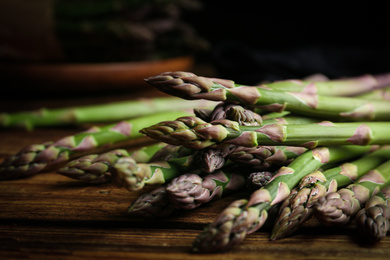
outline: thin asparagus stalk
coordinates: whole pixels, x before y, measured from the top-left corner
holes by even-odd
[[[128,155],[138,163],[147,163],[151,161],[158,161],[169,158],[170,156],[174,156],[178,151],[181,148],[178,146],[174,146],[166,144],[166,143],[159,142],[157,143],[146,146],[144,146],[139,149],[130,152]]]
[[[390,103],[382,100],[370,100],[348,97],[332,97],[316,94],[316,91],[310,89],[302,92],[282,91],[259,87],[236,85],[233,81],[222,79],[199,77],[191,73],[181,72],[166,72],[145,80],[163,92],[186,99],[203,99],[217,101],[227,101],[234,102],[260,108],[266,111],[279,112],[286,110],[294,113],[298,115],[311,116],[321,118],[328,120],[359,121],[379,121],[390,120]],[[386,81],[390,80],[390,75],[385,75]]]
[[[112,175],[115,182],[119,187],[124,187],[130,191],[134,191],[141,190],[146,185],[154,185],[163,184],[172,179],[186,172],[194,171],[192,161],[192,156],[183,156],[185,157],[172,158],[166,161],[147,163],[136,163],[132,158],[128,157],[119,158],[113,166],[112,169]]]
[[[369,237],[372,240],[376,242],[380,241],[382,238],[386,237],[387,232],[390,230],[390,186],[387,186],[381,190],[381,191],[369,198],[365,205],[365,207],[359,211],[356,215],[355,220],[358,227],[362,234]]]
[[[163,97],[159,98],[143,99],[108,103],[95,105],[74,107],[68,107],[53,109],[42,108],[34,111],[30,111],[11,113],[0,113],[0,127],[23,127],[29,129],[45,126],[57,126],[79,124],[86,123],[109,122],[114,122],[127,119],[146,116],[158,113],[173,111],[173,109],[180,110],[198,108],[208,108],[212,107],[214,102],[200,101],[191,102],[173,97]]]
[[[388,161],[382,164],[375,169],[368,172],[352,184],[335,192],[328,193],[326,196],[320,198],[314,207],[314,214],[322,224],[330,226],[333,225],[342,225],[348,223],[352,217],[354,217],[370,197],[376,193],[390,181],[390,159]]]
[[[156,159],[165,159],[174,156],[180,146],[173,146],[162,143],[157,143],[147,146],[145,146],[137,150],[132,152],[122,149],[117,149],[101,154],[90,154],[76,159],[69,162],[63,167],[58,170],[57,173],[75,179],[91,183],[101,183],[110,182],[112,179],[111,171],[113,166],[119,158],[130,157],[138,163],[147,163],[158,153],[162,154]]]
[[[370,150],[370,146],[340,146],[338,147],[322,147],[307,151],[298,157],[286,167],[281,167],[273,178],[268,184],[252,193],[249,200],[245,199],[235,201],[222,212],[213,223],[209,224],[199,236],[195,240],[193,246],[193,250],[199,252],[212,252],[228,250],[228,249],[244,240],[247,234],[254,232],[262,227],[268,216],[268,212],[271,207],[286,199],[289,194],[291,189],[306,175],[312,172],[327,163],[338,162],[348,160],[364,154]]]
[[[390,159],[390,147],[387,146],[363,156],[356,160],[344,163],[339,166],[323,171],[316,171],[304,177],[300,182],[298,186],[293,189],[288,197],[281,204],[279,214],[271,234],[271,240],[279,239],[287,236],[298,230],[301,225],[313,215],[314,205],[320,198],[331,192],[335,192],[340,188],[349,185],[368,172],[386,161]]]
[[[390,122],[354,122],[340,123],[324,122],[309,124],[303,124],[287,125],[279,123],[261,126],[240,126],[237,122],[228,120],[218,120],[208,123],[196,117],[182,117],[172,121],[164,121],[148,127],[141,130],[141,133],[157,140],[176,145],[182,145],[194,149],[201,149],[223,143],[249,147],[268,145],[276,145],[299,146],[309,148],[313,148],[319,146],[352,145],[386,144],[390,143],[390,137],[388,130],[390,126]]]
[[[189,115],[189,112],[181,111],[174,111],[146,116],[99,127],[93,127],[86,131],[62,138],[54,142],[48,142],[41,144],[36,144],[26,147],[19,152],[7,158],[0,163],[0,179],[5,180],[26,177],[45,170],[49,167],[55,166],[65,162],[74,157],[78,157],[92,152],[94,149],[103,147],[107,148],[114,144],[124,143],[127,141],[142,137],[143,136],[139,131],[143,128],[154,123],[166,118],[175,118],[178,116]]]
[[[219,170],[213,173],[202,176],[190,173],[181,175],[172,180],[166,187],[167,193],[171,204],[178,209],[185,209],[187,210],[196,208],[203,204],[222,197],[222,196],[245,187],[246,179],[242,172],[238,173],[237,170],[232,169],[228,170]]]

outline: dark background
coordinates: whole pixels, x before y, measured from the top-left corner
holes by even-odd
[[[338,1],[336,5],[326,1],[313,1],[300,4],[296,1],[207,1],[203,0],[203,9],[200,13],[192,12],[184,17],[197,29],[198,33],[209,41],[211,46],[209,53],[198,58],[202,60],[210,60],[217,68],[222,77],[228,77],[246,84],[267,80],[276,80],[286,78],[301,78],[316,73],[321,73],[331,78],[335,78],[359,75],[369,73],[377,74],[390,71],[389,24],[387,3],[377,4],[371,2],[347,1]]]

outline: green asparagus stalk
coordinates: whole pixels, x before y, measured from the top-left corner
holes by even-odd
[[[113,166],[119,158],[130,157],[138,163],[147,163],[158,153],[162,154],[157,159],[161,160],[173,156],[179,148],[178,146],[173,146],[162,143],[157,143],[147,146],[145,146],[132,152],[122,149],[117,149],[101,154],[92,154],[86,155],[71,161],[57,171],[60,174],[75,179],[91,183],[101,183],[110,182],[112,179],[111,171]]]
[[[363,156],[355,161],[343,163],[339,166],[323,171],[315,171],[304,177],[297,186],[293,189],[288,197],[281,204],[278,217],[275,223],[271,236],[271,240],[279,239],[289,235],[298,230],[301,225],[313,215],[314,205],[320,198],[331,192],[335,192],[340,188],[349,185],[368,172],[386,161],[390,159],[390,147],[387,146]]]
[[[390,143],[390,135],[387,133],[390,126],[390,122],[355,122],[339,123],[325,122],[309,124],[283,125],[279,123],[261,126],[240,126],[237,122],[228,120],[218,120],[208,123],[196,117],[182,117],[172,121],[164,121],[148,127],[141,130],[141,133],[157,140],[176,145],[182,145],[194,149],[201,149],[223,143],[249,147],[268,145],[276,145],[299,146],[309,148],[313,148],[319,146],[352,145],[386,144]]]
[[[367,92],[358,96],[360,98],[367,99],[384,100],[390,100],[390,87],[385,87],[387,88],[379,89]]]
[[[321,197],[315,205],[314,210],[314,214],[322,224],[330,226],[333,225],[340,225],[348,223],[352,217],[354,217],[370,197],[376,193],[388,183],[390,182],[390,159],[388,161],[382,164],[375,169],[370,171],[353,183],[344,188],[340,189],[336,192],[332,192],[323,197]]]
[[[376,242],[380,241],[382,238],[386,237],[387,232],[390,230],[390,186],[387,186],[381,190],[381,191],[369,198],[365,205],[365,207],[359,211],[356,215],[355,220],[358,227],[362,234],[366,236],[372,240]]]
[[[128,157],[119,158],[113,166],[112,171],[112,175],[115,183],[120,187],[124,187],[130,191],[134,191],[141,190],[146,185],[154,185],[163,184],[183,173],[192,171],[197,172],[193,169],[192,156],[184,156],[177,158],[172,158],[166,161],[147,163],[136,163],[132,158]]]
[[[193,246],[193,250],[199,252],[213,252],[226,250],[243,241],[247,234],[254,232],[262,227],[268,216],[268,212],[270,208],[286,199],[290,192],[304,176],[316,170],[323,165],[328,163],[344,161],[360,156],[369,151],[371,147],[367,146],[340,146],[336,147],[322,147],[309,150],[298,157],[286,167],[281,167],[272,179],[268,184],[252,193],[249,200],[245,199],[235,201],[222,212],[213,223],[209,224],[199,236],[195,240]]]
[[[232,169],[228,170],[219,170],[211,174],[208,174],[204,176],[197,174],[190,173],[181,175],[172,180],[166,187],[167,192],[170,202],[175,208],[188,210],[196,208],[203,204],[222,197],[224,195],[236,191],[245,187],[246,179],[243,173],[238,173],[237,170]]]
[[[25,177],[32,175],[45,170],[49,167],[56,166],[66,162],[71,158],[85,155],[85,153],[90,153],[97,148],[107,148],[114,144],[124,143],[127,141],[142,137],[143,136],[139,131],[143,128],[163,119],[170,118],[175,118],[178,116],[189,115],[190,113],[183,111],[176,111],[172,112],[161,113],[120,122],[115,124],[106,125],[101,127],[93,127],[84,132],[62,138],[54,142],[48,142],[41,144],[37,144],[31,145],[23,149],[19,152],[7,158],[0,163],[0,179],[4,180]]]
[[[198,108],[209,108],[213,106],[212,103],[205,101],[197,102],[191,102],[173,97],[160,97],[162,98],[141,99],[86,106],[70,107],[51,109],[42,108],[38,110],[12,113],[0,113],[0,127],[24,127],[30,130],[37,127],[48,126],[56,126],[88,123],[105,122],[114,122],[127,119],[146,116],[158,113],[173,111],[173,109],[180,110]]]
[[[357,121],[379,121],[390,120],[390,103],[382,100],[370,100],[348,97],[332,97],[316,94],[316,90],[309,89],[301,92],[292,92],[295,90],[281,91],[267,88],[263,86],[259,87],[236,85],[233,81],[213,78],[199,77],[191,73],[181,72],[166,72],[145,80],[163,92],[186,99],[203,99],[217,101],[229,101],[256,107],[260,108],[266,111],[279,112],[286,110],[294,113],[300,115],[322,118],[328,120]],[[388,74],[385,78],[390,81]]]

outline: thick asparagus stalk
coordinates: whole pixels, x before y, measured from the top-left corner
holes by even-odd
[[[340,146],[338,147],[322,147],[307,151],[298,157],[286,167],[281,167],[276,174],[268,184],[252,193],[249,200],[244,199],[235,201],[222,212],[213,223],[207,226],[201,234],[195,240],[193,246],[193,251],[204,252],[213,252],[226,250],[239,243],[249,234],[261,228],[267,219],[269,209],[284,200],[290,194],[290,190],[306,175],[312,172],[325,164],[344,160],[348,160],[365,153],[369,151],[371,147],[365,146]]]
[[[390,142],[390,137],[388,130],[390,126],[390,122],[355,122],[339,123],[325,122],[310,124],[305,124],[287,125],[278,123],[264,126],[240,126],[237,122],[228,120],[218,120],[208,123],[196,117],[182,117],[172,121],[165,121],[148,127],[141,130],[142,133],[157,140],[176,145],[181,145],[195,149],[201,149],[223,143],[232,144],[240,146],[252,147],[266,145],[277,145],[300,146],[308,148],[313,148],[319,146],[352,145],[386,144]]]
[[[352,217],[354,217],[370,197],[376,193],[390,181],[390,160],[379,166],[375,169],[368,172],[352,184],[335,192],[328,193],[327,195],[319,199],[314,208],[314,214],[322,224],[330,226],[331,225],[340,225],[348,223]]]
[[[327,96],[355,96],[359,95],[389,86],[390,86],[390,74],[383,74],[381,75],[364,75],[356,77],[352,77],[344,79],[339,79],[324,81],[315,81],[287,80],[278,81],[266,84],[260,85],[262,87],[282,91],[297,92],[306,93],[310,93]]]
[[[366,202],[365,207],[358,212],[355,217],[356,223],[363,235],[368,236],[371,240],[375,241],[379,241],[386,236],[387,233],[390,229],[390,186],[387,186],[381,190],[381,191],[374,195]]]
[[[36,127],[49,126],[55,126],[86,123],[107,122],[113,122],[137,117],[141,117],[159,113],[172,111],[173,109],[177,110],[199,108],[210,108],[215,104],[205,101],[187,101],[174,97],[160,97],[162,98],[142,99],[109,103],[96,105],[73,107],[69,107],[53,109],[48,109],[42,108],[38,110],[12,113],[0,113],[0,127],[24,127],[28,129],[32,129]]]
[[[166,188],[170,202],[175,208],[182,209],[193,209],[212,200],[220,198],[224,195],[245,187],[246,179],[242,172],[238,173],[236,169],[231,169],[229,170],[219,170],[213,173],[202,176],[195,174],[186,174],[179,176],[171,181]]]
[[[375,168],[384,162],[390,159],[390,147],[385,147],[363,156],[355,161],[343,163],[339,166],[323,171],[316,171],[304,177],[300,182],[298,186],[293,189],[288,197],[281,204],[278,217],[275,223],[271,236],[271,240],[279,239],[289,235],[298,230],[301,225],[313,215],[314,206],[318,199],[330,192],[335,192],[340,188],[352,183],[369,171]]]
[[[191,73],[181,72],[168,72],[146,79],[146,81],[166,93],[186,99],[203,99],[217,101],[226,101],[235,102],[260,108],[266,111],[274,111],[279,112],[286,110],[294,113],[298,115],[311,116],[321,118],[328,120],[359,121],[377,121],[390,120],[390,103],[382,100],[370,100],[347,97],[333,97],[317,95],[315,90],[310,89],[302,92],[272,90],[265,87],[258,87],[240,86],[229,80],[201,77],[199,77]],[[385,79],[390,80],[388,74]]]
[[[90,153],[95,149],[99,147],[108,147],[113,144],[124,143],[130,140],[142,137],[142,134],[139,133],[140,129],[166,118],[175,118],[181,115],[189,115],[190,112],[180,111],[161,113],[120,122],[115,124],[106,125],[101,127],[93,127],[86,131],[70,136],[65,137],[53,142],[31,145],[23,149],[18,153],[7,158],[0,164],[0,179],[11,179],[25,177],[43,171],[49,167],[63,163],[74,157],[82,156],[86,153]]]
[[[110,182],[112,179],[111,171],[113,166],[119,158],[130,157],[138,163],[148,163],[157,153],[161,154],[159,160],[165,159],[174,156],[175,152],[179,149],[179,146],[174,146],[163,143],[158,143],[143,147],[132,152],[122,149],[117,149],[101,154],[90,154],[71,161],[57,171],[58,173],[71,178],[80,180],[91,183],[101,183]]]

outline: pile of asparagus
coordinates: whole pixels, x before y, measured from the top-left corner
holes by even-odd
[[[133,118],[114,124],[92,128],[87,131],[52,142],[30,146],[0,163],[0,179],[8,179],[25,177],[43,171],[50,166],[57,166],[59,174],[91,183],[110,183],[136,192],[147,186],[153,186],[130,205],[127,212],[128,216],[147,217],[167,217],[178,210],[190,210],[239,190],[248,190],[248,196],[233,202],[211,223],[199,235],[194,242],[193,250],[197,252],[213,252],[224,251],[243,241],[246,236],[260,229],[267,222],[273,225],[271,240],[279,239],[293,234],[314,214],[323,225],[344,225],[354,220],[360,231],[376,242],[385,237],[390,227],[390,136],[387,132],[390,126],[390,105],[389,98],[390,75],[367,75],[359,77],[319,82],[288,80],[253,86],[239,85],[230,80],[201,77],[189,72],[166,72],[145,80],[162,91],[176,97],[167,98],[168,103],[174,100],[180,108],[170,105],[168,111],[157,106],[157,110],[149,109],[151,115],[135,113],[123,115],[117,119]],[[53,125],[53,118],[57,118],[57,124],[64,124],[63,118],[71,118],[71,123],[78,123],[75,111],[90,111],[93,115],[95,110],[89,107],[70,110],[44,110],[39,113],[0,114],[0,123],[3,127],[19,125],[36,126]],[[134,151],[119,148],[98,154],[93,151],[98,147],[123,143],[127,140],[147,136],[156,142]],[[47,116],[51,120],[42,120]]]

